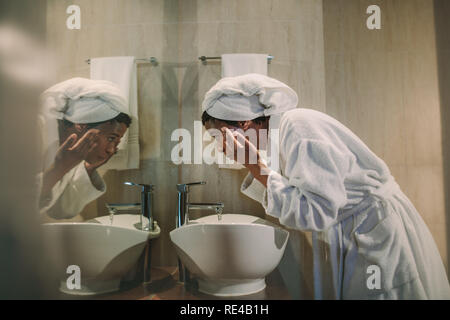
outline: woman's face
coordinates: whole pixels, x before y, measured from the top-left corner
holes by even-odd
[[[97,144],[93,151],[90,152],[85,160],[92,165],[103,162],[110,157],[117,151],[117,147],[126,131],[127,127],[124,123],[120,123],[116,121],[102,123],[94,128],[97,129],[101,132],[98,133],[95,141]],[[89,130],[87,127],[85,131]]]
[[[205,123],[205,128],[207,131],[213,133],[211,132],[215,131],[210,129],[220,130],[219,131],[223,128],[227,128],[231,130],[241,129],[240,128],[239,126],[233,126],[223,121],[219,120],[210,120]]]
[[[232,131],[237,130],[241,130],[246,133],[250,131],[254,130],[254,134],[253,136],[255,141],[251,141],[257,148],[262,147],[264,148],[265,144],[260,142],[260,136],[259,131],[262,129],[267,129],[265,124],[260,123],[256,123],[251,120],[245,121],[241,121],[237,122],[237,126],[230,125],[226,122],[219,120],[215,119],[211,119],[205,123],[205,128],[211,136],[217,139],[217,135],[219,135],[222,129],[227,128]],[[264,134],[267,136],[267,133]]]

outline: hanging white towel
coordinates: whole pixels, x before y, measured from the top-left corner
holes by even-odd
[[[221,56],[222,74],[222,78],[226,77],[230,77],[242,75],[252,73],[257,73],[267,75],[268,54],[224,54]],[[233,169],[237,170],[244,169],[244,166],[234,161],[230,164],[219,164],[219,168],[224,169]],[[219,153],[219,156],[225,157],[225,156]]]
[[[221,56],[222,72],[222,77],[229,77],[241,75],[251,73],[257,73],[267,75],[268,55],[266,54],[224,54]]]
[[[129,113],[132,118],[132,123],[118,146],[118,152],[102,167],[102,171],[109,169],[115,169],[119,170],[130,169],[135,169],[139,168],[139,134],[138,115],[137,92],[137,77],[135,57],[128,56],[122,57],[112,57],[92,58],[90,61],[90,75],[91,79],[102,80],[108,80],[117,84],[123,91],[124,95],[128,100]]]

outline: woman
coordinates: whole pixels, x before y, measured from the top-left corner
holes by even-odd
[[[110,159],[117,151],[117,147],[130,124],[131,119],[127,111],[127,103],[119,88],[112,82],[79,78],[74,78],[58,84],[46,90],[43,94],[43,107],[40,117],[43,131],[46,154],[44,156],[45,168],[38,178],[41,192],[39,205],[41,213],[45,213],[54,218],[70,218],[80,213],[87,204],[102,195],[107,190],[104,182],[96,170]]]
[[[450,299],[450,288],[443,264],[433,238],[421,217],[395,181],[385,163],[379,158],[352,132],[336,120],[320,112],[307,109],[296,109],[298,98],[293,90],[277,80],[259,74],[248,74],[241,76],[222,79],[208,91],[203,102],[203,125],[216,138],[221,131],[222,147],[226,155],[235,160],[239,160],[238,153],[245,154],[241,161],[250,171],[241,187],[242,192],[261,203],[268,214],[279,219],[280,223],[288,227],[313,233],[315,298],[358,299]],[[261,141],[261,132],[269,136],[268,151],[271,156],[270,166],[261,158],[258,149],[267,144]],[[327,275],[323,273],[325,263],[331,265],[331,292],[323,292],[324,282]],[[248,130],[258,131],[256,145],[243,136]],[[373,281],[370,277],[373,270],[379,270],[379,277]]]

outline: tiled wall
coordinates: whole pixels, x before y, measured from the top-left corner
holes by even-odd
[[[405,193],[411,200],[425,221],[433,235],[445,264],[447,260],[447,246],[443,159],[443,145],[441,135],[441,111],[438,74],[439,66],[437,61],[433,1],[423,0],[404,1],[400,0],[323,0],[324,20],[326,95],[326,112],[339,120],[351,129],[381,158],[387,163],[393,175]],[[367,7],[375,3],[381,8],[381,30],[369,30],[366,26],[366,20],[369,16],[366,12]]]

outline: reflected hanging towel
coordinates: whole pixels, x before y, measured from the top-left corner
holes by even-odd
[[[128,100],[129,113],[132,119],[132,123],[118,146],[118,153],[111,158],[102,168],[103,170],[114,169],[120,170],[129,169],[135,169],[139,168],[140,151],[139,150],[139,131],[138,114],[137,91],[137,76],[135,58],[131,56],[123,57],[112,57],[92,58],[90,62],[90,75],[91,79],[104,80],[108,80],[118,85],[122,90],[124,95]]]

